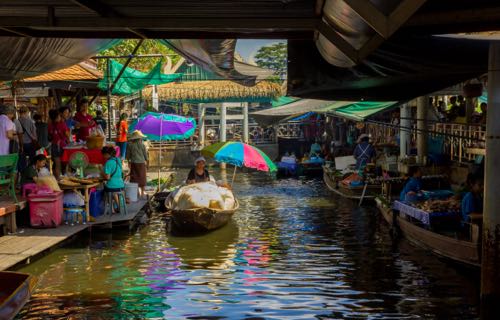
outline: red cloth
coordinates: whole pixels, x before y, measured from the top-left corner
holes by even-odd
[[[79,140],[86,141],[88,137],[90,134],[91,129],[95,127],[95,123],[93,119],[93,117],[88,114],[84,115],[80,112],[77,112],[73,119],[80,124],[84,124],[89,126],[85,127],[80,127],[78,130],[77,139]]]
[[[77,149],[65,149],[61,158],[61,161],[67,163],[69,160],[72,154],[79,151],[85,153],[89,159],[90,164],[105,164],[105,161],[102,155],[101,150],[102,149],[93,149],[79,148]],[[116,152],[117,152],[116,156],[119,157],[120,155],[120,151],[118,147],[115,147]]]
[[[51,138],[51,142],[53,145],[57,145],[61,147],[65,147],[67,143],[68,138],[67,133],[70,131],[64,121],[58,121],[60,122],[53,123],[49,123],[48,128],[48,133]]]

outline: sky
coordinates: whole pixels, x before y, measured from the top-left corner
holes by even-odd
[[[236,52],[242,56],[244,60],[250,63],[254,63],[253,58],[254,56],[261,47],[270,45],[279,42],[286,42],[286,40],[274,39],[275,40],[267,39],[262,40],[246,39],[238,39],[236,46]]]

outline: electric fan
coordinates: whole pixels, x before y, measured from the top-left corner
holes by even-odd
[[[76,170],[76,175],[81,178],[85,177],[84,176],[84,169],[88,167],[89,161],[88,156],[84,153],[80,151],[77,151],[71,155],[69,160],[69,164],[72,168]]]

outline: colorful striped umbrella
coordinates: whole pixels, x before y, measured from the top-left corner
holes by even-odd
[[[151,140],[155,141],[176,140],[181,140],[189,138],[194,134],[196,126],[196,121],[192,118],[188,118],[176,115],[151,112],[148,112],[140,116],[137,121],[132,124],[130,131],[139,130]]]
[[[201,152],[203,156],[210,157],[219,162],[228,163],[240,167],[244,167],[256,169],[260,171],[272,172],[277,170],[277,167],[265,153],[256,147],[244,143],[242,142],[230,141],[228,142],[221,142],[205,147]]]

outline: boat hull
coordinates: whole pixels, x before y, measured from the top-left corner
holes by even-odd
[[[395,214],[392,209],[383,203],[380,199],[376,199],[377,205],[383,217],[391,226],[395,226],[400,230],[402,235],[415,245],[422,248],[430,251],[439,256],[458,263],[472,267],[480,268],[480,242],[477,236],[473,236],[471,241],[466,241],[457,239],[434,232],[420,227],[412,223],[405,218]],[[471,233],[474,235],[479,233],[478,227],[474,225],[472,226],[477,229]]]
[[[13,319],[29,299],[36,283],[35,278],[28,274],[12,272],[0,272],[0,281],[1,285],[0,292],[0,319]]]
[[[332,178],[331,173],[329,169],[325,168],[323,171],[323,179],[328,189],[337,194],[345,198],[355,200],[360,200],[362,196],[363,192],[364,186],[356,187],[347,187],[343,185],[336,179]],[[365,194],[363,198],[365,200],[374,200],[376,196],[381,192],[381,185],[368,185],[366,189]]]
[[[236,201],[235,207],[230,210],[218,210],[207,208],[202,208],[183,210],[171,210],[171,215],[174,226],[178,231],[191,232],[204,232],[217,229],[228,223],[228,222],[239,207],[238,201]]]

